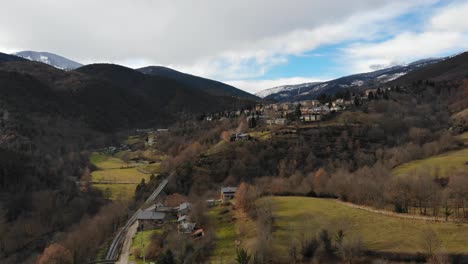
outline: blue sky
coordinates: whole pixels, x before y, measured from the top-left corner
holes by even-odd
[[[25,50],[46,51],[56,53],[82,63],[106,62],[119,64],[134,68],[152,65],[161,65],[197,75],[222,81],[253,93],[276,86],[326,80],[351,74],[370,71],[383,67],[407,63],[424,58],[451,55],[468,49],[468,0],[357,0],[353,1],[331,0],[247,0],[225,1],[213,0],[187,1],[172,1],[82,0],[78,1],[44,0],[23,0],[2,2],[2,8],[10,11],[0,15],[0,52],[10,53]]]
[[[417,43],[427,44],[419,47],[420,52],[405,52],[405,48],[402,44],[414,46],[416,42],[411,41],[412,37],[424,36],[434,31],[432,28],[436,17],[444,17],[448,19],[452,19],[454,24],[463,19],[463,16],[452,15],[458,8],[462,9],[457,13],[461,14],[463,10],[467,10],[466,1],[431,1],[403,11],[387,20],[382,21],[383,27],[368,36],[359,36],[347,38],[333,43],[325,43],[304,52],[298,55],[294,54],[285,57],[283,62],[271,67],[261,75],[241,80],[226,80],[234,85],[248,87],[253,90],[259,90],[275,84],[274,80],[280,80],[279,85],[289,84],[289,79],[294,83],[301,81],[327,80],[347,75],[374,70],[396,64],[403,64],[424,58],[448,56],[468,50],[468,44],[462,43],[466,38],[465,28],[453,30],[449,27],[443,29]],[[388,56],[371,55],[367,59],[362,59],[366,56],[350,56],[350,49],[363,48],[361,54],[368,48],[381,46],[387,50],[392,47],[388,44],[400,39],[402,43],[389,50]],[[452,34],[457,35],[454,39],[459,40],[459,43],[453,42],[445,38],[445,34]],[[437,42],[449,42],[448,45],[442,45],[438,47]],[[402,34],[406,34],[408,40],[403,41]],[[373,59],[383,63],[372,63]],[[428,46],[437,46],[432,48]]]

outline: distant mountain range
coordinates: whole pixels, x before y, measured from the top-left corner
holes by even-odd
[[[202,91],[213,95],[226,96],[231,96],[250,99],[255,100],[259,99],[259,98],[249,93],[231,86],[224,83],[200,77],[180,72],[166,67],[158,66],[149,66],[143,68],[137,69],[137,71],[154,76],[156,76],[168,78]]]
[[[258,100],[258,97],[247,92],[221,82],[200,77],[180,72],[166,67],[158,66],[149,66],[136,70],[145,74],[170,79],[175,81],[185,86],[190,87],[215,96],[229,96],[254,100]],[[10,55],[1,53],[0,61],[13,61],[20,60],[20,58],[47,64],[56,68],[69,71],[82,67],[84,65],[53,53],[46,52],[26,51],[22,51]]]
[[[52,53],[46,52],[26,51],[17,52],[11,55],[17,56],[33,61],[41,62],[63,70],[72,70],[80,67],[84,65],[79,63],[58,55]]]
[[[429,65],[441,62],[447,58],[431,58],[414,62],[407,65],[396,66],[371,72],[351,75],[324,82],[317,82],[283,86],[272,88],[256,93],[257,96],[278,101],[297,101],[317,98],[321,94],[333,94],[343,89],[357,89],[357,90],[380,85],[397,79],[411,72]]]
[[[202,113],[235,109],[255,104],[255,100],[231,95],[215,95],[202,91],[198,87],[163,76],[154,76],[142,73],[136,70],[113,64],[92,64],[69,71],[61,70],[46,64],[22,59],[17,57],[0,53],[0,105],[6,106],[9,111],[21,118],[37,115],[47,118],[56,116],[71,122],[83,123],[83,127],[87,127],[98,131],[116,131],[138,127],[151,127],[166,126],[179,120],[184,116],[194,116]]]

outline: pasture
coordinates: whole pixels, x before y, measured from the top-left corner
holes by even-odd
[[[397,218],[350,207],[331,199],[324,199],[305,197],[267,197],[261,199],[270,199],[275,219],[274,223],[273,242],[279,256],[287,256],[289,247],[293,243],[300,243],[303,238],[315,236],[323,228],[327,229],[332,236],[340,229],[344,229],[345,237],[352,238],[360,238],[369,250],[388,252],[405,252],[410,253],[423,252],[423,235],[432,229],[442,242],[441,251],[449,253],[468,253],[468,224],[449,223]]]
[[[427,169],[432,176],[439,176],[444,177],[453,172],[457,170],[464,169],[468,169],[468,165],[464,164],[468,161],[468,148],[460,150],[447,152],[440,155],[430,157],[425,159],[417,160],[407,163],[401,165],[395,168],[393,171],[395,175],[403,175],[414,172],[414,171]]]

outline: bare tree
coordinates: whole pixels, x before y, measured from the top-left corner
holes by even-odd
[[[424,251],[428,256],[432,256],[438,252],[442,245],[442,242],[438,235],[431,229],[424,230],[420,238],[421,246]]]

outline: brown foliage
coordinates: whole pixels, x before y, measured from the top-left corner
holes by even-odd
[[[175,194],[171,194],[166,197],[164,204],[169,207],[175,207],[180,205],[181,203],[188,202],[189,200],[187,196],[177,193],[173,193]]]
[[[256,211],[256,207],[255,202],[259,196],[257,189],[253,186],[249,184],[242,182],[244,183],[241,183],[236,193],[236,203],[239,208],[240,208],[251,217],[255,217]]]
[[[43,253],[38,259],[37,264],[72,264],[73,262],[73,258],[71,252],[66,248],[59,244],[52,244],[46,248]]]

